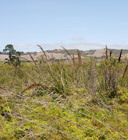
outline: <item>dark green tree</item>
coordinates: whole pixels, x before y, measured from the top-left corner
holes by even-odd
[[[9,60],[10,62],[13,61],[12,58],[13,55],[16,54],[16,50],[14,48],[12,44],[7,44],[9,45],[6,45],[4,50],[2,51],[8,53],[9,55]]]
[[[6,59],[6,60],[8,64],[12,64],[12,65],[16,66],[20,65],[20,57],[21,53],[20,52],[15,50],[12,44],[9,44],[5,46],[5,49],[3,49],[3,53],[4,52],[8,53],[9,57],[9,59]]]

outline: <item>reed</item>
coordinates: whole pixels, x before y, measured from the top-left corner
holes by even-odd
[[[79,67],[82,66],[82,61],[81,54],[79,50],[77,50],[78,57],[78,61]]]
[[[123,50],[121,48],[120,54],[118,60],[119,63],[121,60]]]
[[[31,54],[29,52],[29,55],[34,64],[36,65],[36,62]]]
[[[106,59],[108,59],[108,49],[106,44],[105,55],[106,55]]]
[[[124,70],[123,74],[123,78],[124,78],[128,69],[128,64],[127,64]]]
[[[73,64],[75,67],[75,58],[73,53],[72,58]]]
[[[37,45],[42,51],[46,59],[47,60],[48,60],[47,56],[42,46],[41,45]]]
[[[69,56],[72,61],[72,57],[68,50],[62,46],[61,46],[67,53]]]
[[[65,53],[66,51],[72,61],[72,62],[75,67],[75,62],[74,53],[72,57],[71,55],[67,49],[62,46],[61,46],[65,51]]]
[[[113,53],[111,49],[110,51],[110,57],[112,57],[112,53]]]

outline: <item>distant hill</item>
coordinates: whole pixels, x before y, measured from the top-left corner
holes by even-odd
[[[70,57],[66,51],[62,49],[56,49],[52,50],[48,50],[46,51],[45,52],[49,60],[51,59],[55,60],[66,59],[70,59]],[[105,56],[105,49],[100,49],[98,50],[92,50],[86,51],[80,50],[81,54],[81,55],[83,58],[86,57],[93,57],[98,59],[106,57]],[[31,61],[31,57],[30,57],[29,53],[23,53],[21,56],[21,60],[25,61],[29,60],[27,61]],[[36,60],[44,54],[41,52],[31,52],[31,54],[34,59],[35,60]],[[118,57],[120,53],[120,50],[115,49],[109,49],[108,54],[110,51],[110,50],[112,51],[112,55],[116,57]],[[70,50],[66,50],[72,55],[74,54],[74,57],[77,58],[77,49],[68,49]],[[5,61],[5,58],[8,58],[8,55],[6,54],[2,54],[2,51],[0,54],[0,61]],[[123,54],[122,57],[124,58],[128,58],[128,50],[123,50]]]
[[[92,50],[86,51],[80,50],[81,54],[81,56],[85,57],[89,56],[87,57],[103,58],[105,55],[105,49],[101,49],[97,50]],[[46,52],[51,54],[54,53],[59,54],[57,53],[65,54],[63,55],[68,56],[67,52],[64,50],[60,49],[56,49],[54,50],[47,50]],[[120,50],[114,49],[108,49],[108,53],[110,53],[110,51],[112,51],[112,55],[116,57],[119,56],[120,52]],[[68,51],[71,55],[75,54],[73,55],[77,55],[77,49],[69,49]],[[128,50],[123,50],[123,57],[127,57],[128,59]]]

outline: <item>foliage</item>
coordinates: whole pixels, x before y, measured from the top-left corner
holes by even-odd
[[[9,44],[7,45],[6,45],[4,50],[2,51],[5,52],[9,54],[9,59],[6,59],[6,60],[8,64],[12,64],[12,65],[16,66],[20,65],[20,58],[19,58],[21,54],[20,52],[15,50],[13,46],[14,45]]]
[[[45,140],[109,140],[128,139],[128,72],[125,73],[125,78],[123,75],[125,68],[127,64],[127,60],[123,60],[119,63],[117,59],[112,57],[108,59],[104,59],[99,61],[91,58],[82,59],[82,63],[80,67],[78,59],[74,65],[70,62],[65,61],[55,62],[48,62],[44,56],[39,63],[22,62],[20,68],[16,74],[13,66],[8,64],[0,63],[0,133],[0,139],[5,140],[16,139]],[[35,84],[39,86],[30,86]]]

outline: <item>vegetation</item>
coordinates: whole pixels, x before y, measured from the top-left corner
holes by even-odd
[[[9,59],[6,59],[6,62],[9,64],[11,64],[15,66],[16,68],[19,64],[20,66],[20,57],[21,53],[20,52],[15,50],[13,46],[14,45],[8,44],[8,45],[4,47],[6,48],[2,51],[7,53],[8,51]]]
[[[16,140],[20,139],[35,140],[102,140],[124,140],[128,139],[128,68],[128,60],[120,60],[111,56],[101,60],[100,61],[93,58],[87,58],[81,59],[80,53],[78,50],[78,60],[73,59],[69,62],[63,60],[58,62],[48,62],[44,51],[44,55],[39,62],[22,62],[16,74],[13,65],[6,64],[1,62],[0,65],[0,139],[4,140],[8,140],[12,139]]]

